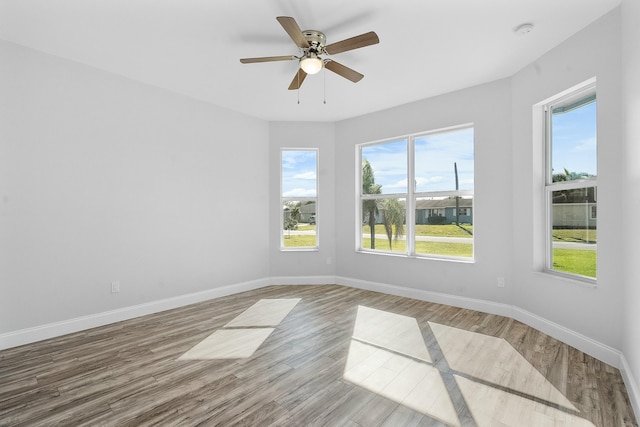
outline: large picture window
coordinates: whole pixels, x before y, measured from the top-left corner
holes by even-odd
[[[546,182],[545,187],[546,209],[546,269],[551,272],[591,281],[596,280],[597,232],[597,162],[596,99],[595,84],[590,84],[548,103],[544,108],[546,128]]]
[[[281,249],[318,249],[318,181],[317,177],[318,163],[318,151],[314,149],[281,149],[281,218]]]
[[[474,174],[474,139],[472,126],[464,126],[373,143],[358,145],[359,175],[358,214],[358,250],[365,252],[378,252],[427,257],[473,259],[473,196]]]

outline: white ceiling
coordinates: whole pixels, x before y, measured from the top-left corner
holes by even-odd
[[[509,76],[618,5],[621,0],[213,0],[0,0],[0,38],[260,118],[277,121],[337,121]],[[329,71],[307,77],[300,92],[286,90],[297,69],[296,61],[249,64],[240,64],[239,57],[298,55],[298,49],[277,21],[275,16],[293,16],[301,28],[324,31],[330,43],[373,30],[380,37],[380,44],[336,55],[333,59],[364,74],[366,78],[355,84]],[[514,28],[523,23],[534,23],[535,29],[525,36],[515,33]]]

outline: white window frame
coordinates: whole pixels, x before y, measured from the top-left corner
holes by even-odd
[[[462,257],[434,254],[417,253],[415,247],[415,212],[417,199],[428,197],[446,197],[450,196],[469,197],[474,197],[474,190],[457,190],[422,192],[416,192],[415,169],[415,140],[420,137],[469,129],[474,129],[474,123],[465,124],[381,140],[364,143],[356,145],[356,231],[355,235],[356,243],[356,252],[382,254],[417,258],[456,261],[471,263],[475,262],[475,236],[473,236],[471,257]],[[369,146],[399,141],[404,139],[407,144],[407,193],[362,194],[362,148]],[[406,252],[401,252],[379,249],[362,248],[363,233],[362,220],[363,216],[362,207],[364,200],[405,199],[405,222]],[[474,158],[475,156],[475,136],[474,138]]]
[[[594,78],[572,88],[542,103],[542,109],[544,116],[544,136],[545,156],[544,167],[545,179],[543,188],[544,194],[544,210],[545,223],[544,227],[545,239],[545,248],[543,272],[553,275],[579,281],[594,287],[597,283],[597,277],[595,278],[553,269],[553,209],[552,196],[554,191],[595,188],[597,195],[597,178],[582,179],[567,181],[552,182],[553,171],[552,166],[552,112],[554,107],[571,104],[596,94],[596,82]],[[589,217],[591,217],[591,209],[589,209]]]
[[[319,251],[320,245],[320,223],[319,188],[319,154],[319,148],[299,148],[281,147],[280,150],[280,206],[279,218],[280,238],[280,250],[285,252],[292,251]],[[283,172],[282,168],[283,160],[283,153],[286,151],[312,151],[316,153],[316,180],[315,197],[306,197],[294,196],[288,197],[283,196]],[[286,247],[284,244],[285,231],[283,226],[284,222],[284,211],[283,207],[286,202],[299,202],[303,203],[310,201],[315,202],[315,225],[316,229],[315,242],[315,246],[308,246]]]

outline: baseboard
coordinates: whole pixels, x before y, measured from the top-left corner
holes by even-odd
[[[0,350],[6,349],[47,339],[138,317],[216,298],[264,287],[270,284],[270,279],[260,279],[244,282],[203,291],[155,301],[114,310],[43,325],[2,334],[0,334]]]
[[[620,369],[622,353],[617,350],[576,332],[527,311],[511,305],[464,297],[387,284],[342,277],[336,277],[336,283],[355,288],[379,292],[431,302],[454,306],[512,318],[526,324],[576,348],[581,351],[615,367]]]
[[[376,282],[367,281],[342,277],[336,277],[336,283],[344,286],[394,295],[430,302],[454,306],[509,317],[513,317],[512,306],[510,305],[441,293]]]
[[[610,365],[620,369],[622,353],[615,349],[570,329],[541,317],[518,307],[513,307],[514,314],[513,318],[563,342]]]
[[[637,380],[633,375],[632,371],[626,359],[622,353],[621,358],[620,369],[627,391],[629,398],[635,414],[636,414],[636,418],[640,417],[640,390],[638,384],[640,384]]]
[[[335,284],[336,282],[336,276],[276,276],[269,279],[269,283],[272,285],[312,285]]]

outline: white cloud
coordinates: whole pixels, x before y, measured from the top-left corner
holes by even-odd
[[[311,189],[298,188],[294,188],[294,189],[287,191],[283,193],[283,197],[314,197],[316,196],[316,192],[315,188]]]
[[[418,186],[442,182],[445,179],[441,176],[435,176],[430,178],[422,177],[416,177],[416,183]]]
[[[292,176],[291,178],[294,179],[310,180],[314,180],[316,179],[316,175],[315,171],[306,171],[308,172],[303,172]]]
[[[395,189],[401,189],[406,190],[407,186],[407,181],[408,180],[404,179],[403,180],[397,181],[394,183],[388,183],[383,185],[383,190],[390,189],[390,188]]]

